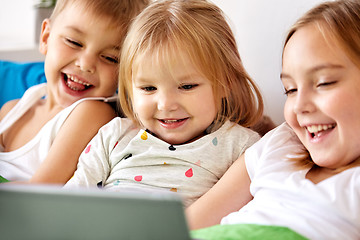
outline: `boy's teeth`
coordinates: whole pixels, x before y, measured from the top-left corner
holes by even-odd
[[[306,127],[307,129],[310,133],[314,133],[327,130],[328,129],[332,128],[335,126],[331,124],[326,124],[328,125],[314,125]]]
[[[85,86],[90,86],[91,84],[80,81],[79,79],[74,76],[70,75],[67,74],[67,77],[74,82],[81,84]]]

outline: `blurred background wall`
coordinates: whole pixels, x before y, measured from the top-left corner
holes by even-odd
[[[270,116],[275,123],[279,124],[284,121],[283,114],[283,107],[285,100],[284,92],[280,81],[282,45],[288,28],[306,11],[313,6],[324,0],[213,0],[225,13],[237,39],[239,51],[246,69],[261,89],[265,102],[265,113]],[[39,61],[43,60],[43,56],[38,52],[36,38],[39,34],[36,21],[37,9],[34,8],[35,0],[0,0],[0,59],[19,61]]]

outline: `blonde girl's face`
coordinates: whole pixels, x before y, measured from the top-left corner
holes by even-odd
[[[69,4],[53,21],[46,20],[43,25],[43,29],[40,42],[40,50],[45,56],[45,72],[48,84],[48,99],[63,107],[68,106],[81,98],[90,97],[105,97],[112,96],[115,92],[117,88],[117,77],[119,46],[121,35],[117,26],[110,26],[108,20],[94,15],[91,11],[88,11],[80,4]]]
[[[132,97],[134,111],[138,119],[142,125],[156,136],[166,142],[175,145],[190,142],[204,135],[204,131],[209,127],[216,117],[217,111],[215,104],[213,90],[211,82],[199,72],[185,55],[179,52],[176,57],[161,61],[157,61],[150,55],[146,55],[138,59],[136,65],[138,66],[133,74],[132,85],[133,96]]]
[[[293,129],[303,144],[308,149],[313,160],[319,166],[335,169],[347,165],[360,156],[360,71],[359,66],[355,65],[333,41],[327,42],[315,26],[311,25],[300,28],[295,32],[284,49],[283,60],[282,80],[287,96],[284,111],[286,121]]]

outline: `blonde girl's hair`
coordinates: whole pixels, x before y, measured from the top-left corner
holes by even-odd
[[[121,39],[124,38],[128,28],[132,19],[137,15],[149,4],[150,0],[57,0],[55,7],[50,17],[50,21],[55,21],[57,16],[68,6],[74,4],[78,4],[88,11],[96,16],[104,19],[109,21],[109,25],[116,26],[120,31],[118,33],[122,35]]]
[[[360,67],[360,0],[339,0],[337,1],[331,1],[322,3],[311,9],[291,27],[285,40],[284,48],[296,31],[301,28],[309,25],[313,25],[317,27],[327,42],[331,42],[336,44],[359,69]],[[303,154],[299,155],[299,157],[294,159],[298,168],[307,168],[314,165],[314,164],[308,151],[304,150]],[[334,171],[339,172],[355,166],[360,166],[360,159],[357,159],[350,164],[344,167],[334,170]]]
[[[119,92],[120,104],[125,115],[138,123],[132,107],[132,75],[137,66],[137,60],[146,54],[160,58],[164,61],[172,57],[176,57],[179,50],[186,54],[205,77],[212,82],[216,105],[219,110],[214,122],[220,125],[228,119],[247,127],[255,124],[263,114],[263,101],[259,90],[244,68],[239,54],[234,36],[220,8],[205,0],[158,0],[149,5],[133,22],[125,39],[120,59],[119,80]]]

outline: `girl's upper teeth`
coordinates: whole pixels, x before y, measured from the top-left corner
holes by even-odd
[[[90,86],[91,84],[84,82],[83,82],[74,76],[66,74],[68,75],[66,76],[74,82],[81,84],[85,86]]]
[[[179,120],[164,120],[165,123],[170,123],[177,122]]]
[[[308,126],[306,127],[309,132],[312,133],[323,131],[327,130],[328,129],[332,128],[335,126],[332,124],[328,124],[324,125],[316,125]]]

